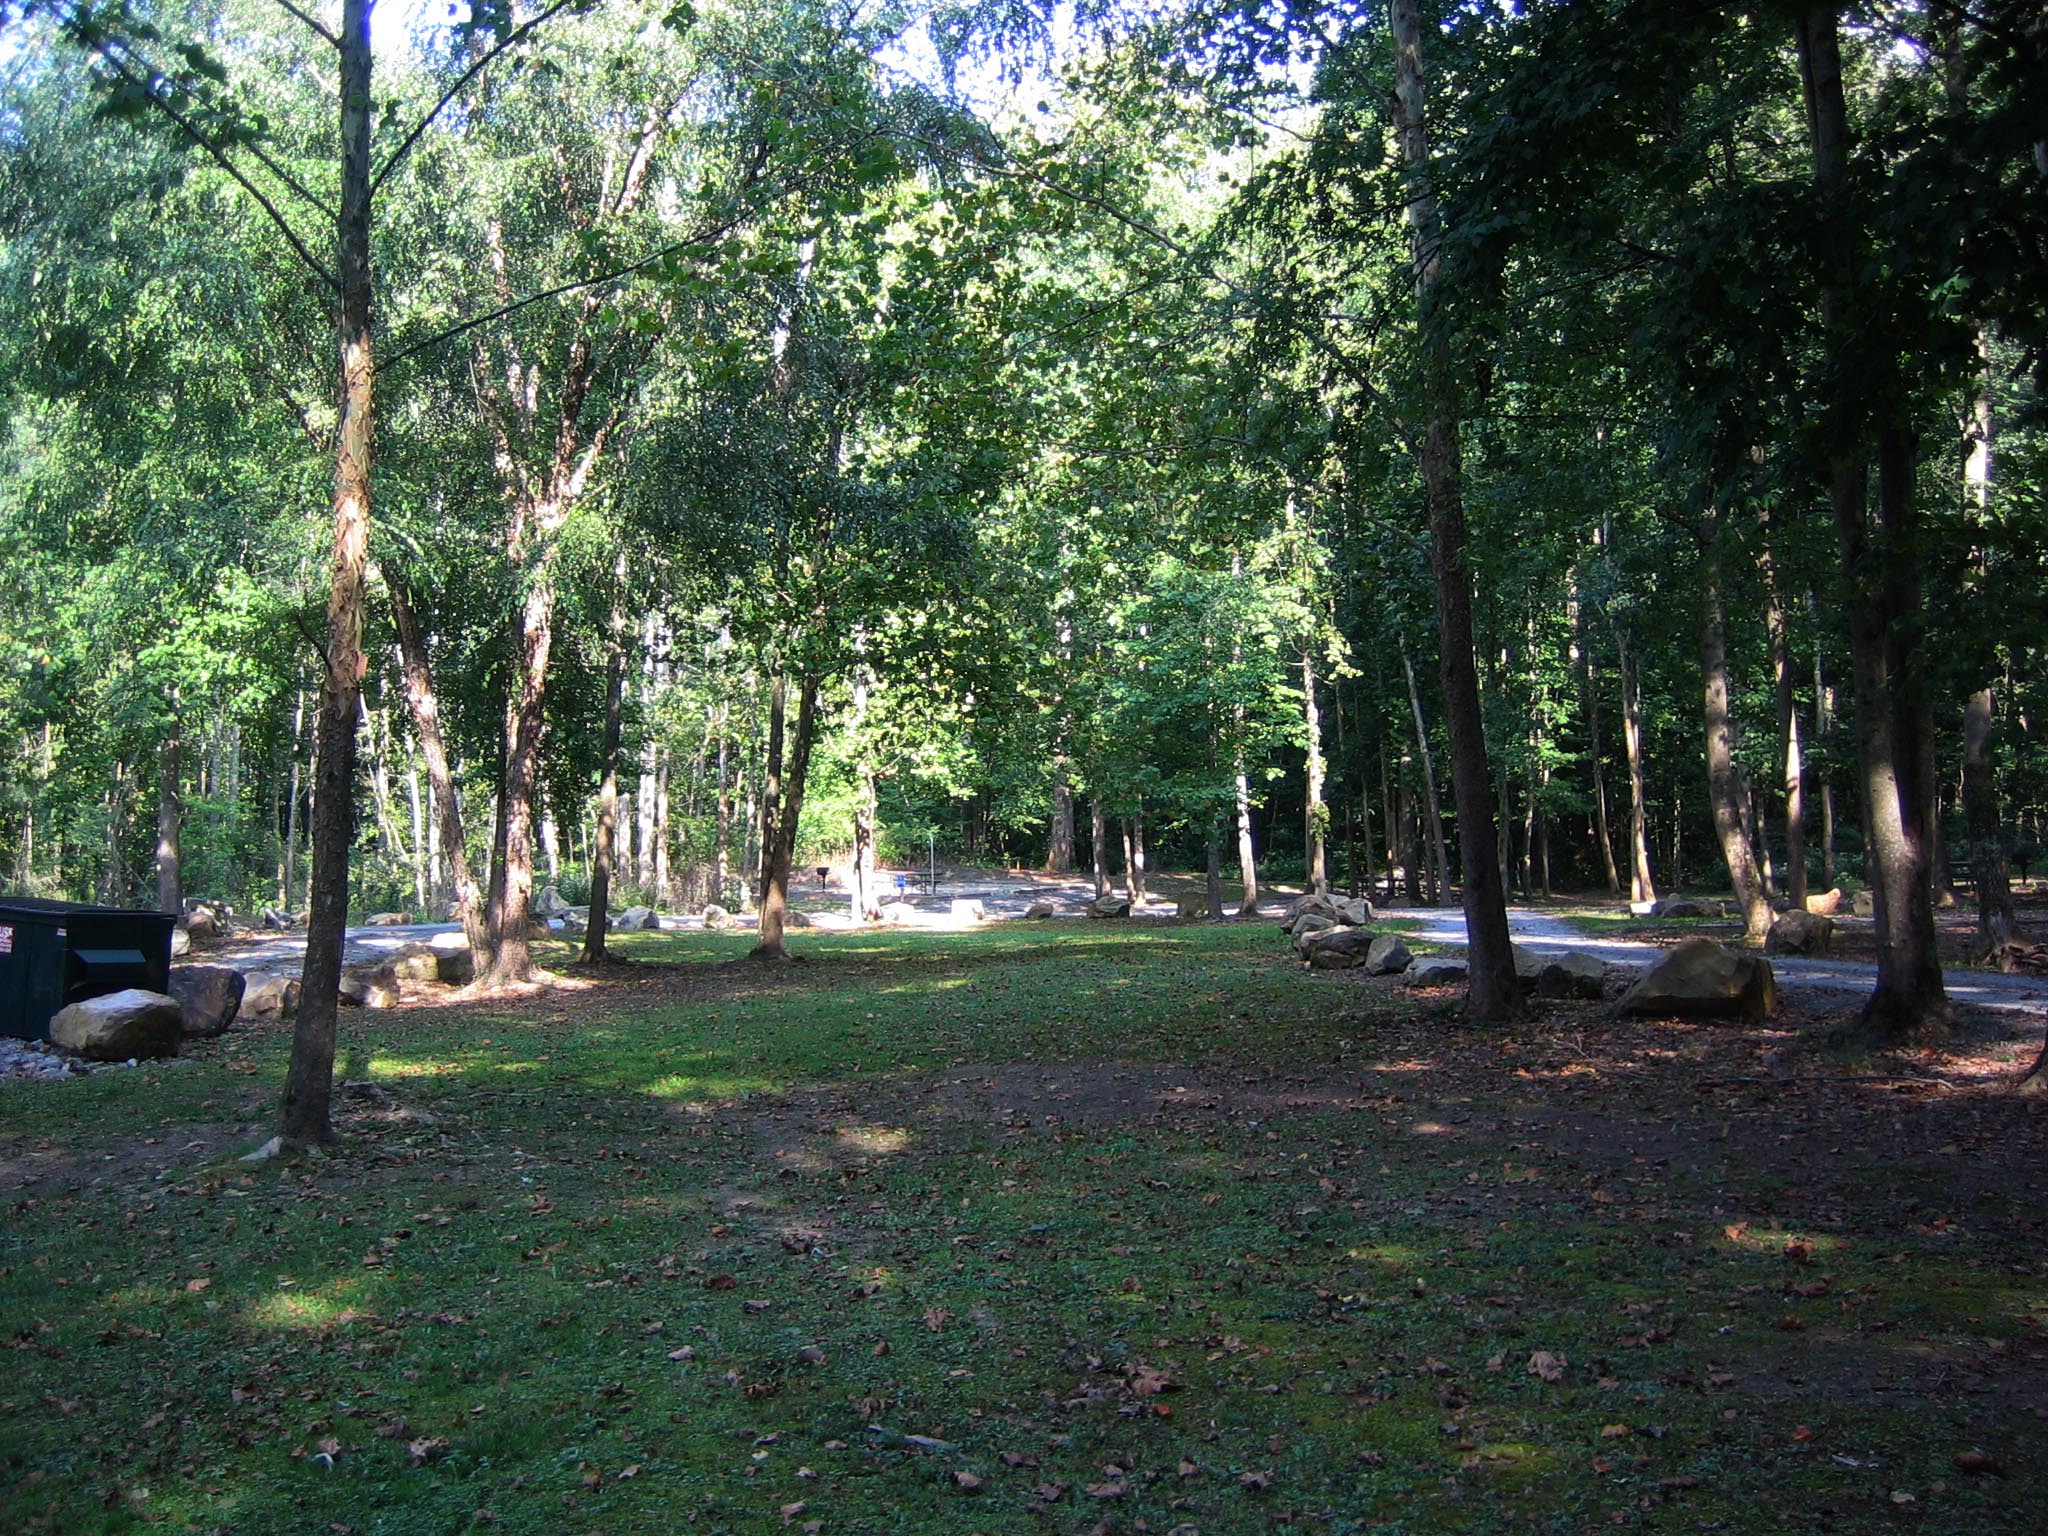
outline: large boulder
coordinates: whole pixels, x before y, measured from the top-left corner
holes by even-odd
[[[1414,987],[1429,987],[1453,985],[1466,982],[1468,970],[1463,951],[1450,954],[1415,958],[1403,974],[1403,985]]]
[[[1658,900],[1652,907],[1652,915],[1661,918],[1700,918],[1712,915],[1704,903],[1682,897],[1675,896]]]
[[[113,1061],[174,1056],[184,1036],[183,1009],[175,997],[141,989],[129,989],[71,1004],[59,1011],[49,1022],[50,1043],[89,1060]]]
[[[1633,900],[1628,903],[1628,909],[1631,915],[1637,917],[1647,917],[1655,915],[1658,902],[1647,900]]]
[[[1412,953],[1398,936],[1388,934],[1376,936],[1369,947],[1364,963],[1366,969],[1373,975],[1398,974],[1406,970],[1413,961]]]
[[[1374,911],[1369,900],[1363,897],[1335,899],[1333,903],[1339,923],[1354,926],[1364,926],[1374,921]]]
[[[1085,910],[1088,917],[1094,919],[1120,919],[1130,917],[1131,903],[1129,898],[1112,894],[1101,897],[1090,903]]]
[[[984,903],[979,898],[954,898],[950,904],[951,917],[957,921],[985,922],[988,916]]]
[[[649,907],[637,905],[629,908],[611,923],[611,930],[618,932],[633,932],[654,930],[658,925],[657,915]]]
[[[451,932],[432,935],[427,945],[435,955],[437,968],[436,979],[445,984],[454,985],[466,985],[475,979],[475,959],[464,933]]]
[[[1844,893],[1838,886],[1824,893],[1808,895],[1805,900],[1805,910],[1810,913],[1821,915],[1833,915],[1845,899]]]
[[[704,928],[711,931],[722,931],[732,927],[732,917],[728,910],[718,903],[707,903],[703,909],[702,918]]]
[[[1775,978],[1768,961],[1757,955],[1741,952],[1704,937],[1692,937],[1681,942],[1663,956],[1622,998],[1618,1011],[1625,1015],[1668,1016],[1686,1018],[1736,1018],[1750,1023],[1765,1020],[1776,1010]]]
[[[440,956],[432,946],[425,943],[409,943],[390,957],[390,964],[396,978],[402,981],[428,982],[440,980]]]
[[[1293,944],[1299,954],[1306,956],[1310,944],[1319,935],[1336,930],[1340,926],[1335,919],[1315,912],[1307,912],[1296,917],[1285,931],[1291,933]]]
[[[556,886],[548,884],[532,902],[532,911],[544,917],[564,917],[571,911],[570,905],[562,896]]]
[[[399,979],[392,961],[379,959],[345,967],[341,974],[339,986],[339,1000],[343,1005],[382,1009],[395,1006],[400,999]]]
[[[1854,916],[1862,918],[1874,917],[1874,895],[1869,889],[1855,891],[1851,900],[1852,911]]]
[[[222,1034],[231,1026],[242,1004],[247,983],[241,972],[222,966],[193,965],[173,968],[169,973],[168,993],[179,1002],[182,1012],[182,1031],[187,1038],[210,1038]]]
[[[1284,910],[1281,920],[1282,932],[1294,933],[1301,919],[1310,916],[1322,919],[1326,924],[1335,925],[1341,921],[1337,906],[1330,898],[1316,893],[1309,893],[1298,898]]]
[[[1028,906],[1023,915],[1026,919],[1037,920],[1053,918],[1056,908],[1052,902],[1040,900],[1032,903]]]
[[[1308,966],[1319,969],[1340,969],[1357,967],[1366,963],[1375,937],[1368,929],[1346,926],[1333,926],[1307,936],[1303,954]]]
[[[1605,964],[1594,956],[1578,950],[1554,955],[1539,954],[1515,944],[1513,948],[1518,984],[1542,997],[1597,999],[1605,994]]]
[[[1794,955],[1826,955],[1831,948],[1834,928],[1832,917],[1807,911],[1789,911],[1777,917],[1766,936],[1765,948],[1768,953]]]
[[[809,929],[817,926],[811,914],[800,909],[788,908],[785,913],[784,924],[786,929]]]
[[[170,942],[170,957],[175,958],[180,957],[190,952],[192,941],[191,936],[186,927],[179,925],[173,927]]]
[[[182,927],[191,941],[197,943],[209,942],[220,937],[220,924],[212,908],[201,904],[189,911],[178,926]]]
[[[373,913],[363,920],[365,926],[379,927],[406,926],[409,920],[408,914],[396,911]]]
[[[241,1000],[240,1013],[254,1017],[285,1017],[295,1014],[303,985],[298,976],[274,973],[251,973],[245,979],[245,989]]]
[[[913,904],[905,901],[896,901],[883,904],[879,909],[879,920],[885,923],[903,925],[912,924],[918,921],[919,913]]]

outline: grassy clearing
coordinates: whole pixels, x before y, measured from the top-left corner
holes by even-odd
[[[381,1094],[348,1099],[344,1150],[309,1166],[244,1168],[226,1155],[259,1139],[283,1077],[284,1031],[237,1032],[176,1066],[0,1090],[0,1335],[12,1345],[0,1383],[0,1530],[428,1533],[433,1532],[1390,1530],[2034,1531],[2046,1435],[2041,1111],[1995,1094],[1847,1082],[1819,1063],[1777,1080],[1757,1062],[1796,1043],[1772,1033],[1613,1025],[1582,1004],[1546,1009],[1508,1038],[1458,1026],[1454,1000],[1289,965],[1270,927],[1008,926],[964,936],[797,936],[809,962],[781,970],[731,965],[747,935],[629,935],[618,948],[639,961],[525,1002],[414,1008],[350,1019],[348,1048]]]

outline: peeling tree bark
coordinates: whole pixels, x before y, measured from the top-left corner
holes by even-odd
[[[310,906],[301,996],[280,1119],[280,1141],[289,1148],[332,1142],[330,1107],[353,824],[356,720],[365,665],[362,649],[363,601],[371,507],[373,367],[370,264],[371,0],[344,0],[339,39],[340,82],[341,191],[337,223],[338,342],[340,383],[325,662],[318,722],[318,764],[314,788]]]

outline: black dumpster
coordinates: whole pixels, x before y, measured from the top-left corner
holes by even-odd
[[[27,1039],[46,1039],[51,1016],[70,1003],[132,987],[161,992],[167,989],[173,914],[11,897],[0,897],[0,1034]]]

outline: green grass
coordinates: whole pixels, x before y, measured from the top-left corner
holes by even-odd
[[[2048,1293],[2026,1184],[1977,1199],[1963,1148],[1905,1165],[1826,1153],[1870,1146],[1857,1121],[1791,1125],[1759,1095],[1708,1101],[1684,1074],[1746,1044],[1727,1032],[1676,1032],[1601,1053],[1594,1013],[1557,1010],[1506,1037],[1460,1028],[1446,1003],[1290,963],[1271,926],[1010,925],[962,936],[798,934],[802,966],[726,966],[748,935],[634,935],[614,942],[645,966],[518,1002],[350,1016],[344,1046],[388,1100],[347,1099],[342,1150],[304,1165],[245,1167],[226,1155],[266,1135],[289,1044],[282,1028],[238,1031],[180,1063],[55,1086],[0,1085],[1,1530],[263,1533],[821,1531],[1522,1530],[2031,1530],[2042,1459],[2036,1348]],[[1868,1106],[1876,1126],[1952,1110],[1919,1102]],[[2009,1475],[1958,1473],[1954,1454],[1981,1446]],[[1924,1151],[1969,1131],[1915,1123]],[[1555,1382],[1529,1369],[1539,1351],[1566,1360]]]

